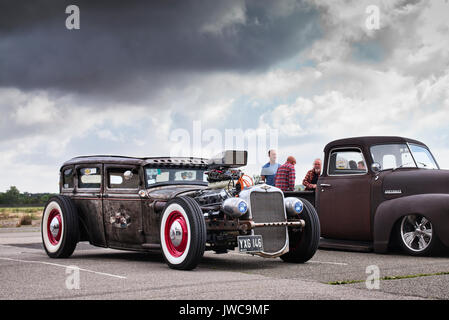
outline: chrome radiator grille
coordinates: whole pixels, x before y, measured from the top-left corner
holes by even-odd
[[[253,221],[257,223],[272,222],[281,222],[286,221],[284,207],[283,195],[279,192],[263,192],[255,191],[250,194],[251,212]],[[264,252],[269,253],[276,253],[283,249],[287,240],[287,235],[286,231],[287,227],[267,227],[263,228],[258,228],[254,230],[254,235],[262,235],[264,248]]]

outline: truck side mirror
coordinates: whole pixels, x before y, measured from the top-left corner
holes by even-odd
[[[381,165],[378,163],[376,162],[371,165],[371,170],[375,173],[377,174],[378,173],[381,171]]]

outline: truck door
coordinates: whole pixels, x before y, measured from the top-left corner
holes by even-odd
[[[109,246],[114,247],[128,247],[131,245],[139,245],[144,242],[142,228],[142,202],[138,193],[140,184],[139,168],[135,166],[119,165],[105,165],[105,190],[103,198],[103,210],[106,238]]]
[[[371,178],[368,173],[366,161],[361,150],[357,148],[343,148],[339,149],[334,149],[329,152],[328,158],[327,173],[320,177],[316,193],[317,197],[316,202],[321,225],[322,237],[332,239],[367,241],[372,240],[370,214],[371,196]]]

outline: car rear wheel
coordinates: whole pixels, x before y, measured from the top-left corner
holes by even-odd
[[[320,238],[320,225],[318,216],[316,210],[310,202],[304,199],[299,199],[303,202],[304,206],[303,212],[300,213],[300,218],[305,221],[305,225],[302,229],[294,228],[289,228],[289,252],[288,252],[280,257],[284,262],[297,263],[302,263],[306,262],[312,258],[318,249]]]
[[[160,235],[161,245],[164,258],[170,268],[182,270],[190,270],[196,267],[204,254],[206,238],[206,228],[202,211],[196,201],[188,197],[178,197],[171,200],[167,203],[161,218]]]
[[[403,251],[411,255],[418,256],[424,256],[435,252],[440,247],[440,243],[433,226],[430,220],[421,215],[409,215],[402,218],[398,227],[398,238]]]
[[[44,209],[41,226],[41,234],[44,248],[48,256],[52,258],[65,258],[71,256],[75,249],[79,238],[79,232],[78,217],[76,209],[71,199],[65,196],[55,196],[48,201]]]

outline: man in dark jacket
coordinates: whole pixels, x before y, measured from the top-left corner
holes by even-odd
[[[308,191],[315,191],[317,184],[318,179],[321,174],[321,168],[322,164],[320,159],[315,159],[312,169],[308,171],[303,181],[303,184]]]

